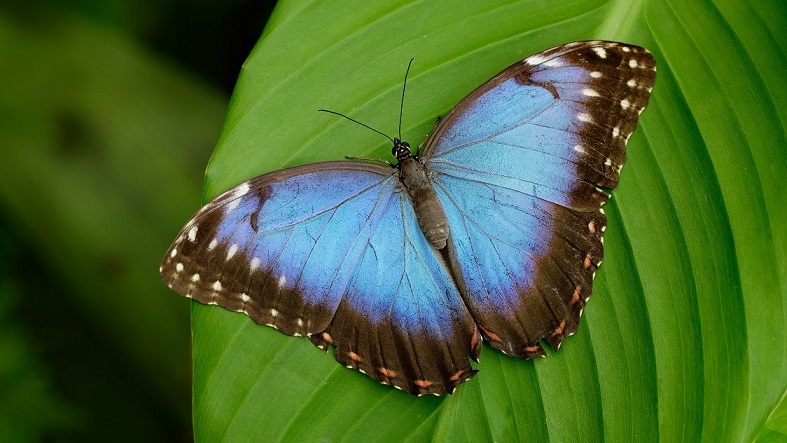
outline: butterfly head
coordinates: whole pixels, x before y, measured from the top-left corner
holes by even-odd
[[[401,140],[397,138],[394,138],[394,144],[392,148],[392,153],[396,158],[399,163],[400,163],[412,156],[410,144]]]

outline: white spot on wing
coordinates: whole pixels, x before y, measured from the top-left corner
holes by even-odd
[[[236,253],[238,249],[238,244],[232,244],[228,251],[227,255],[226,260],[230,260]]]
[[[194,225],[188,232],[188,233],[187,237],[189,241],[194,242],[196,239],[196,235],[198,230],[198,226],[196,225]]]
[[[198,282],[200,279],[200,275],[199,273],[195,273],[191,278],[192,282]]]
[[[540,55],[534,55],[529,57],[524,60],[525,63],[531,66],[534,66],[543,63],[546,59],[546,58]]]
[[[217,280],[213,283],[212,288],[215,292],[218,292],[222,290],[222,286],[220,281],[218,280]]]
[[[606,158],[605,162],[605,166],[612,166],[612,162],[610,158]]]
[[[279,312],[275,309],[271,309],[270,311],[270,315],[274,318],[278,316]]]
[[[635,79],[630,79],[626,84],[628,85],[626,86],[632,87],[632,88],[636,86],[636,82]]]
[[[600,58],[605,59],[607,56],[606,51],[604,48],[598,47],[594,47],[593,50]]]
[[[588,88],[587,88],[582,91],[583,95],[590,97],[597,97],[600,95],[595,90]]]
[[[173,248],[170,254],[170,257],[173,258],[177,255],[177,248]]]
[[[592,71],[590,74],[591,77],[594,78],[598,78],[602,77],[602,73],[598,71]]]
[[[284,286],[286,282],[286,278],[284,274],[282,274],[279,279],[278,282],[279,289],[280,288]]]
[[[563,66],[563,64],[560,60],[559,58],[554,58],[556,59],[549,60],[544,63],[545,66],[550,67],[559,67]]]
[[[240,203],[241,197],[248,193],[250,187],[248,183],[243,183],[235,188],[229,198],[229,203],[226,207],[226,212],[233,211]]]
[[[590,122],[592,121],[591,116],[585,113],[581,113],[577,115],[577,117],[578,119],[583,122]]]
[[[630,107],[631,103],[626,99],[624,99],[620,101],[621,108],[624,110],[626,110]]]
[[[182,272],[184,270],[184,266],[183,263],[177,263],[176,266],[176,272]]]
[[[300,318],[297,319],[297,324],[299,327],[303,327],[304,325],[304,323],[302,319]]]
[[[586,152],[584,148],[580,145],[576,145],[572,148],[577,152],[583,154],[587,153]]]
[[[251,260],[250,265],[250,270],[252,271],[256,270],[259,267],[260,263],[260,259],[257,257],[255,257]]]
[[[621,49],[624,52],[628,52],[626,53],[630,52],[630,48],[625,46],[622,46]]]
[[[217,243],[218,243],[216,238],[214,238],[209,244],[207,249],[208,251],[212,251],[217,245]]]
[[[251,300],[250,296],[245,293],[242,293],[240,297],[242,302],[247,303]]]
[[[618,128],[617,126],[613,128],[612,133],[613,137],[618,137],[620,132],[619,127]]]

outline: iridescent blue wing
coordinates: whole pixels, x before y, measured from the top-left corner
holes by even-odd
[[[616,188],[625,153],[625,146],[647,101],[655,79],[655,64],[651,54],[643,48],[613,42],[589,41],[570,43],[536,54],[506,69],[465,98],[441,122],[430,137],[424,154],[439,196],[447,213],[453,241],[452,264],[461,270],[460,289],[476,323],[493,346],[509,354],[524,357],[545,355],[539,340],[545,339],[556,349],[567,335],[576,331],[581,313],[591,291],[594,274],[603,257],[602,236],[607,221],[600,207],[610,196],[599,187]]]
[[[289,335],[308,335],[319,347],[335,344],[337,361],[359,370],[380,381],[415,394],[444,394],[474,375],[468,357],[477,358],[481,338],[444,264],[433,252],[420,231],[407,195],[398,192],[396,170],[375,165],[351,162],[332,162],[303,166],[265,174],[231,189],[202,208],[182,230],[162,262],[161,274],[170,287],[181,294],[206,304],[216,304],[230,310],[243,312],[259,323],[270,325]]]

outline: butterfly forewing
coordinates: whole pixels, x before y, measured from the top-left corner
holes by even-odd
[[[263,175],[226,192],[202,208],[183,229],[165,257],[161,272],[164,279],[176,292],[206,304],[216,304],[231,310],[244,312],[258,322],[271,325],[291,335],[304,335],[323,330],[329,324],[342,296],[341,288],[349,279],[350,261],[361,254],[364,241],[375,222],[373,206],[384,181],[392,179],[370,165],[357,166],[342,161],[319,165],[309,165]],[[333,268],[322,266],[328,260]]]
[[[643,48],[611,42],[592,41],[571,43],[542,52],[508,68],[469,95],[447,115],[430,138],[425,154],[449,218],[453,239],[453,265],[462,270],[464,299],[484,336],[495,348],[523,358],[544,355],[541,339],[556,347],[578,328],[579,317],[591,292],[593,277],[603,257],[602,235],[607,221],[600,207],[610,197],[601,187],[616,188],[625,153],[625,146],[649,97],[655,77],[655,65],[651,54]]]

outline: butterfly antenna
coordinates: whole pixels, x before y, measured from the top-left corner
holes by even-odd
[[[402,93],[401,99],[400,112],[399,126],[398,130],[399,140],[403,139],[402,138],[402,128],[403,112],[405,96],[406,86],[407,80],[412,63],[415,58],[411,58],[408,65],[404,78]]]
[[[362,126],[375,132],[382,135],[388,139],[394,144],[394,140],[390,136],[363,123],[347,116],[343,114],[334,111],[323,109],[319,109],[318,111],[336,115],[344,118]]]

